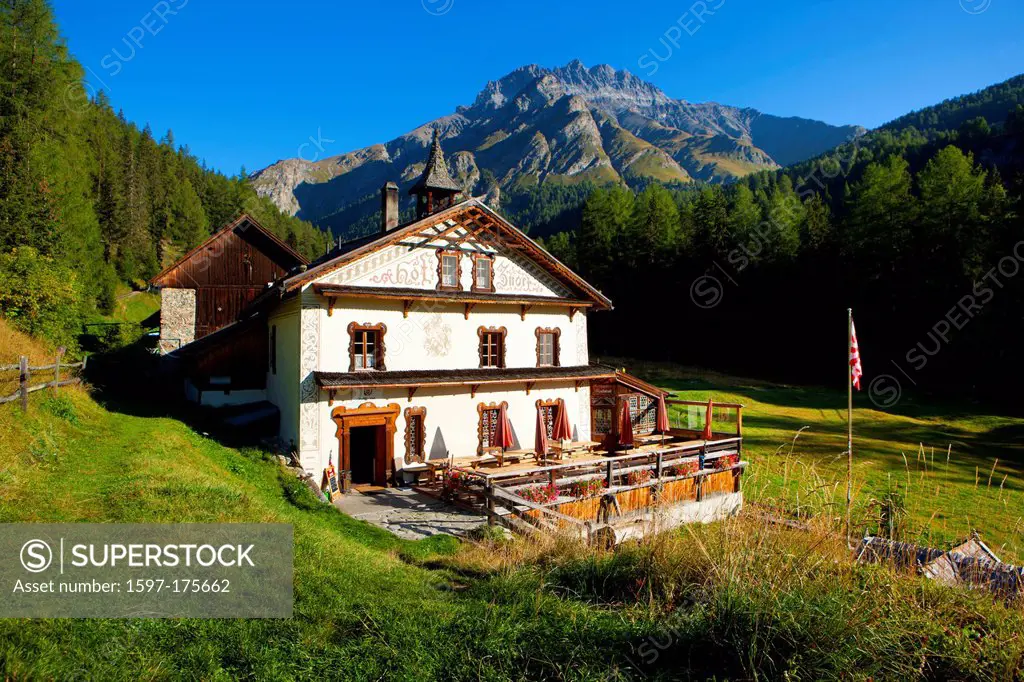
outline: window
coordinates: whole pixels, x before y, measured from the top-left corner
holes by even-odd
[[[426,407],[410,407],[405,410],[406,429],[405,431],[406,451],[405,463],[418,462],[424,462],[426,458],[425,447],[425,425]]]
[[[385,351],[384,338],[386,331],[386,326],[382,324],[375,325],[351,323],[348,328],[350,336],[350,371],[385,370],[384,355]]]
[[[493,256],[482,254],[475,254],[473,257],[473,283],[472,290],[478,292],[494,292],[493,275]]]
[[[540,413],[542,421],[544,425],[547,436],[550,440],[553,436],[553,431],[558,401],[554,400],[547,401],[539,400],[536,403],[537,408]]]
[[[485,449],[493,447],[495,439],[495,434],[502,404],[507,408],[507,401],[500,404],[493,403],[486,405],[482,403],[478,405],[479,420],[478,433],[478,452],[482,454]]]
[[[657,401],[646,394],[635,393],[626,395],[622,398],[628,402],[631,421],[635,434],[649,434],[655,430],[657,421]]]
[[[458,251],[450,251],[438,250],[438,282],[437,289],[442,290],[457,291],[461,290],[461,253]]]
[[[559,346],[560,328],[549,329],[539,328],[536,330],[537,342],[537,367],[555,367],[560,365],[559,358]]]
[[[481,368],[505,368],[505,343],[506,327],[490,328],[479,327],[478,332],[480,339],[479,351]]]
[[[272,374],[276,375],[277,371],[277,327],[275,325],[271,327],[270,338],[270,366]]]

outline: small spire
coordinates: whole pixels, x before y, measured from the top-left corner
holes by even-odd
[[[434,127],[431,147],[425,167],[421,176],[410,190],[409,194],[418,194],[432,190],[439,190],[451,192],[462,192],[462,187],[451,178],[444,156],[440,141],[439,129]]]

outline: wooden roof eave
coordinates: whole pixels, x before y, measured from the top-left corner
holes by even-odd
[[[653,397],[666,397],[670,395],[670,392],[666,391],[625,372],[620,371],[616,371],[614,377],[618,382],[647,394]]]
[[[313,284],[314,292],[327,298],[347,298],[396,300],[400,301],[417,300],[436,302],[449,302],[453,304],[469,303],[474,304],[517,305],[586,308],[596,306],[595,302],[591,301],[553,297],[512,295],[497,297],[491,297],[464,295],[460,292],[445,292],[425,290],[421,293],[403,292],[360,291],[350,288],[339,288],[339,285],[325,284]]]
[[[405,389],[429,387],[478,387],[482,385],[506,385],[585,381],[596,379],[603,379],[614,378],[614,373],[588,375],[584,377],[547,377],[485,379],[429,381],[398,383],[367,382],[363,384],[321,384],[320,388],[324,390],[343,390],[373,388],[378,389],[388,389],[401,388]]]

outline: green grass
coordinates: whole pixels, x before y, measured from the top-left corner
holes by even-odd
[[[671,533],[611,553],[562,542],[548,544],[490,539],[475,544],[444,537],[410,543],[317,503],[309,492],[260,450],[227,448],[175,419],[109,411],[78,389],[56,398],[34,395],[27,415],[8,405],[0,410],[0,522],[285,522],[295,529],[295,616],[288,620],[0,620],[0,677],[15,679],[404,679],[575,680],[656,679],[827,679],[850,678],[1012,679],[1022,668],[1021,616],[982,593],[947,589],[877,568],[853,566],[835,537],[765,526],[749,518]],[[826,465],[842,427],[829,393],[733,383],[720,377],[688,378],[674,370],[647,368],[658,380],[695,397],[737,398],[747,403],[748,451],[762,489],[784,488],[770,454],[807,420],[813,421],[821,444],[799,455]],[[911,443],[932,417],[883,417],[872,436],[881,452],[885,428]],[[981,442],[1007,420],[964,418],[958,422]],[[858,476],[870,474],[865,460]]]
[[[459,542],[447,536],[409,543],[320,504],[293,478],[280,472],[277,462],[257,451],[226,448],[173,419],[140,417],[106,411],[80,391],[69,391],[56,406],[34,400],[29,414],[0,407],[0,450],[8,454],[0,467],[0,522],[283,522],[295,525],[295,617],[289,621],[201,620],[135,621],[101,620],[0,620],[0,674],[19,679],[161,679],[179,677],[214,679],[346,678],[351,679],[520,679],[524,676],[599,679],[621,654],[604,649],[604,642],[624,638],[619,616],[547,593],[535,585],[498,588],[487,580],[467,581],[448,569],[427,568],[431,561],[457,550]],[[571,638],[577,650],[566,657],[562,644]]]
[[[887,490],[899,487],[906,497],[910,521],[909,539],[934,546],[960,539],[976,529],[1004,561],[1021,561],[1024,550],[1024,419],[990,414],[971,406],[914,403],[907,395],[890,411],[877,410],[865,393],[854,393],[854,512],[856,531],[875,530],[873,501],[882,498]],[[845,458],[847,431],[845,391],[809,387],[783,386],[686,369],[663,363],[616,362],[685,399],[743,403],[744,458],[753,463],[745,482],[748,498],[801,516],[844,515],[847,462]],[[724,423],[715,427],[725,430],[733,426]]]

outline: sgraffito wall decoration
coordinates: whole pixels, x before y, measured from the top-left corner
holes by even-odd
[[[321,310],[319,306],[302,305],[300,331],[300,377],[299,434],[300,456],[304,466],[307,458],[319,457],[319,390],[313,374],[318,365],[320,334],[320,318]]]

